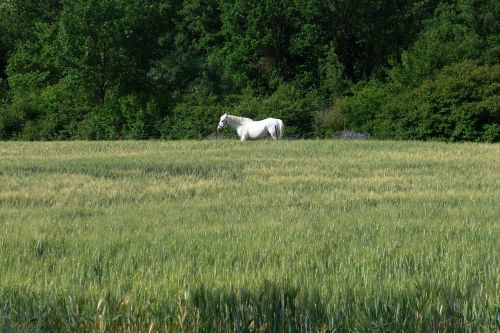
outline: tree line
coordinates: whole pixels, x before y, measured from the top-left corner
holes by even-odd
[[[0,139],[47,140],[85,139],[202,139],[214,134],[217,120],[224,112],[258,119],[270,116],[284,119],[289,137],[299,138],[328,137],[343,129],[366,132],[377,138],[460,141],[500,142],[500,79],[499,2],[494,0],[267,0],[0,0]]]

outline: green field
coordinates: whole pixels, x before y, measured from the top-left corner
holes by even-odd
[[[281,141],[241,142],[224,140],[197,142],[0,142],[0,331],[35,331],[236,332],[454,331],[492,332],[500,329],[500,145],[369,141]]]

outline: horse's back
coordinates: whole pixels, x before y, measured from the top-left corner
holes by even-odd
[[[269,135],[273,136],[277,139],[281,139],[283,137],[284,129],[284,124],[282,120],[275,118],[268,118],[261,120],[255,121],[248,118],[245,119],[244,128],[245,137],[251,139],[260,139],[265,138]]]

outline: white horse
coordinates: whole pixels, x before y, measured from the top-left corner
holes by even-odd
[[[217,128],[218,131],[222,131],[228,125],[237,131],[241,141],[244,141],[248,139],[262,139],[267,137],[270,135],[273,140],[277,140],[282,138],[284,131],[284,124],[282,120],[273,118],[269,118],[259,121],[255,121],[249,118],[234,116],[226,113],[220,117],[220,121]]]

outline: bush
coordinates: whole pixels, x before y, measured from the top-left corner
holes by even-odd
[[[120,105],[117,90],[115,89],[109,89],[106,93],[104,100],[101,104],[96,105],[92,107],[90,112],[84,116],[83,120],[78,125],[78,131],[77,136],[79,139],[102,140],[114,140],[122,138],[120,129],[123,122],[120,116]]]
[[[303,93],[293,85],[287,84],[281,84],[277,90],[271,95],[267,97],[258,97],[248,94],[242,97],[241,101],[237,104],[234,110],[236,115],[251,118],[255,120],[260,120],[271,117],[283,120],[285,127],[285,136],[289,138],[305,138],[312,137],[314,134],[316,115],[318,111],[325,108],[326,103],[318,93],[313,90],[306,93]]]
[[[347,120],[347,126],[356,131],[366,131],[379,138],[460,141],[498,141],[496,129],[500,121],[500,66],[479,65],[468,59],[459,63],[444,67],[434,78],[425,80],[418,86],[409,90],[397,88],[397,84],[393,82],[385,85],[373,80],[356,92],[354,96],[346,99],[342,104],[338,103],[331,111],[332,117],[336,114],[344,115]]]
[[[486,27],[478,23],[475,17],[480,15],[479,10],[488,11],[487,6],[481,9],[468,1],[460,1],[455,3],[438,5],[434,20],[428,21],[427,26],[412,47],[402,54],[400,63],[387,70],[387,82],[376,79],[354,86],[352,90],[353,96],[347,98],[340,107],[336,104],[328,115],[335,120],[334,115],[342,115],[346,120],[347,125],[351,130],[368,132],[378,138],[462,141],[497,141],[497,126],[500,122],[499,81],[500,83],[499,63],[490,61],[494,46],[489,37],[485,35]],[[329,127],[338,127],[337,123]],[[485,52],[484,47],[490,48]]]
[[[444,68],[434,80],[427,80],[419,87],[406,96],[408,105],[406,113],[402,113],[401,121],[409,126],[403,126],[407,133],[407,138],[418,139],[439,139],[451,141],[479,141],[485,138],[484,131],[489,128],[490,133],[494,133],[494,127],[490,126],[500,123],[500,83],[500,66],[478,66],[469,60]],[[493,134],[486,135],[490,140],[494,138]],[[415,120],[412,125],[409,120]]]
[[[142,98],[135,94],[129,94],[121,97],[117,89],[114,88],[107,91],[103,102],[92,107],[90,112],[85,115],[77,127],[77,132],[75,136],[81,139],[100,140],[133,139],[147,139],[153,137],[159,137],[159,132],[157,128],[160,121],[160,112],[158,107],[153,99]]]
[[[12,100],[11,104],[6,107],[2,115],[2,119],[4,136],[7,139],[17,139],[21,138],[29,140],[33,140],[38,139],[37,132],[34,128],[29,131],[34,134],[29,136],[24,133],[26,123],[30,123],[32,128],[34,126],[34,122],[38,117],[40,113],[40,106],[36,94],[28,94],[22,98],[17,98]]]
[[[128,95],[119,99],[120,111],[123,118],[123,130],[122,137],[129,139],[145,139],[159,136],[159,133],[157,129],[160,118],[160,114],[159,109],[154,100],[146,101],[142,101],[137,95]]]
[[[3,104],[2,105],[0,100],[0,140],[2,140],[6,139],[5,128],[4,122],[5,108]]]
[[[109,109],[104,106],[97,106],[92,109],[90,113],[86,115],[84,119],[79,123],[78,128],[77,137],[78,139],[97,140],[114,140],[119,138],[119,134],[117,126],[116,114],[108,113]]]
[[[303,95],[294,85],[282,84],[275,93],[267,97],[254,96],[250,91],[242,95],[230,95],[224,103],[218,102],[214,99],[192,97],[194,102],[188,102],[177,104],[170,112],[160,129],[162,138],[171,139],[202,139],[215,134],[217,124],[221,115],[225,113],[257,120],[261,120],[269,117],[283,119],[285,126],[285,133],[286,137],[298,138],[313,137],[314,115],[316,111],[324,107],[324,102],[318,94],[313,91]]]
[[[305,138],[312,137],[314,126],[314,113],[323,108],[324,108],[324,102],[314,90],[304,94],[297,88],[292,85],[286,84],[282,84],[272,95],[262,101],[261,107],[259,108],[258,119],[262,119],[270,117],[282,119],[285,125],[285,136],[292,138]]]
[[[16,90],[10,91],[10,102],[3,110],[0,115],[3,131],[2,137],[6,139],[45,140],[59,140],[75,138],[77,125],[89,109],[81,95],[81,91],[78,87],[78,83],[74,82],[70,76],[68,76],[54,84],[40,88],[32,87],[26,90]],[[24,82],[23,87],[32,76],[17,75],[14,86],[19,85],[21,81]]]
[[[330,136],[335,132],[347,128],[357,132],[364,132],[372,134],[379,138],[385,138],[390,137],[389,130],[384,126],[384,122],[381,122],[380,115],[383,110],[384,102],[388,94],[386,86],[381,82],[375,79],[365,83],[360,83],[352,87],[353,92],[353,96],[341,98],[336,100],[330,110],[318,116],[318,122],[327,122],[318,127]]]
[[[500,124],[488,124],[484,126],[483,136],[482,136],[481,140],[487,142],[500,142]]]
[[[314,136],[317,138],[330,138],[336,133],[342,130],[346,129],[347,125],[347,106],[348,98],[340,98],[336,100],[331,108],[318,111],[314,112]]]
[[[218,104],[201,105],[197,103],[182,103],[175,106],[159,128],[162,138],[167,139],[179,140],[182,139],[203,139],[216,133],[217,124],[218,124],[220,116],[228,111],[226,108]]]

